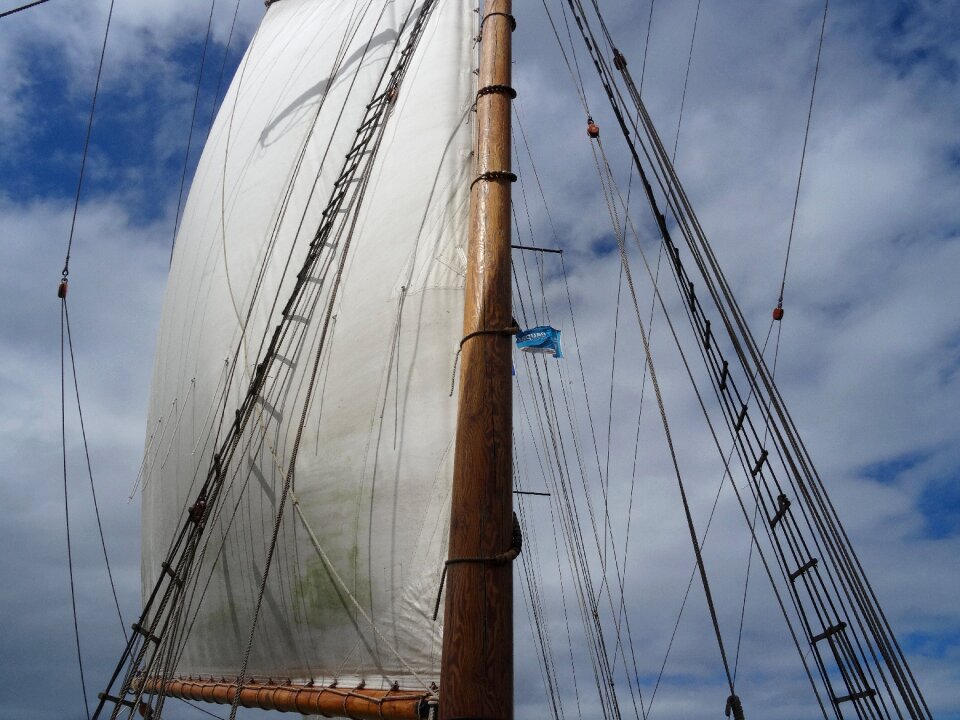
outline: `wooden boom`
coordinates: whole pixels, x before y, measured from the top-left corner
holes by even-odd
[[[422,720],[428,716],[429,702],[432,696],[427,693],[398,690],[369,690],[289,684],[275,684],[251,681],[244,684],[241,690],[239,703],[241,707],[332,717],[352,718],[358,720]],[[236,696],[237,684],[229,681],[178,679],[163,681],[148,677],[143,683],[143,693],[148,694],[161,694],[186,700],[230,705]]]

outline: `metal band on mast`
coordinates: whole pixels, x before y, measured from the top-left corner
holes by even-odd
[[[511,183],[517,178],[510,172],[511,150],[511,32],[515,26],[510,0],[487,0],[481,22],[481,45],[477,109],[476,179],[471,187],[470,228],[465,296],[464,327],[459,395],[441,672],[440,720],[475,718],[511,720],[513,710],[512,564],[494,561],[513,544],[511,425],[512,420],[511,343],[509,333],[488,331],[512,327],[510,272],[510,225]]]

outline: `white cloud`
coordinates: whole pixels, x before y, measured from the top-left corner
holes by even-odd
[[[960,679],[956,507],[947,508],[955,531],[931,539],[921,503],[932,481],[956,478],[958,465],[957,355],[958,173],[955,155],[960,90],[956,76],[938,69],[959,59],[947,7],[920,6],[896,34],[863,5],[832,8],[789,272],[778,380],[896,631],[944,637],[945,649],[911,647],[911,663],[938,717],[959,712],[952,689]],[[755,331],[762,336],[776,298],[792,204],[819,22],[818,8],[797,2],[736,9],[703,2],[678,153],[681,176]],[[59,479],[58,307],[54,296],[71,206],[63,197],[0,205],[0,308],[2,431],[2,541],[21,553],[0,553],[0,576],[27,578],[2,588],[3,616],[17,621],[0,654],[7,679],[40,687],[34,677],[63,677],[63,696],[44,699],[31,715],[59,716],[79,698],[69,624]],[[143,417],[172,216],[172,184],[159,219],[144,225],[123,208],[125,191],[82,204],[69,292],[84,406],[101,504],[127,615],[138,602],[138,509],[125,501],[143,448]],[[611,235],[585,136],[585,121],[538,4],[517,11],[519,109],[566,256],[601,459],[605,451],[612,319],[618,273],[616,253],[596,257],[590,245]],[[648,384],[631,530],[628,600],[646,695],[661,661],[693,561]],[[170,129],[153,140],[156,158],[178,160],[195,68],[172,56],[186,38],[201,42],[209,7],[203,4],[118,3],[104,86],[129,95],[131,118],[144,111],[143,81],[156,83],[170,99]],[[43,120],[29,90],[38,80],[23,53],[47,50],[58,57],[77,117],[85,121],[107,5],[52,4],[18,17],[18,32],[0,36],[0,57],[11,78],[0,91],[0,130],[6,139]],[[747,713],[775,717],[808,716],[804,682],[758,565],[753,564],[741,674]],[[720,477],[719,464],[661,317],[655,319],[654,350],[698,526],[702,532]],[[659,717],[686,717],[722,707],[725,691],[696,581],[655,711]],[[93,689],[116,654],[118,633],[104,586],[74,425],[70,443],[81,604]],[[666,144],[672,145],[695,2],[656,5],[644,94]],[[612,522],[619,532],[625,527],[642,363],[636,320],[623,296],[613,423]],[[706,551],[727,641],[734,641],[748,544],[739,511],[726,488]],[[573,702],[551,527],[545,511],[537,533],[556,661],[567,679],[561,693]],[[635,76],[639,76],[648,5],[616,2],[605,13]],[[518,607],[518,717],[543,717],[525,610]],[[594,83],[588,98],[625,189],[627,161],[613,118]],[[925,458],[886,485],[864,477],[864,467],[912,453]],[[584,717],[597,717],[591,673],[582,646],[573,648]],[[575,393],[585,465],[596,483],[596,466],[582,398]],[[91,168],[136,182],[150,168],[114,166],[102,155]],[[554,245],[540,202],[532,198],[533,242]],[[550,307],[560,323],[567,298],[548,259]],[[233,8],[218,2],[214,38],[225,43]],[[644,314],[649,307],[649,285],[637,256],[631,260]],[[248,39],[262,9],[256,2],[242,8],[240,36]],[[646,206],[633,183],[634,215],[650,237]],[[568,577],[564,586],[576,640],[578,619]],[[524,158],[520,164],[529,198],[537,194]],[[571,351],[564,368],[576,387],[576,361]],[[22,707],[0,707],[0,717],[23,716]],[[528,486],[542,486],[528,457]],[[578,45],[581,70],[593,72]]]

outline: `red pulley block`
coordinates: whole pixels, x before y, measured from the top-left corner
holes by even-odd
[[[784,311],[782,307],[778,306],[773,309],[772,316],[775,321],[781,321],[784,315]]]
[[[592,117],[588,117],[587,132],[589,137],[595,139],[599,137],[600,131],[598,125],[593,121]]]
[[[66,279],[62,279],[58,286],[57,294],[58,298],[62,299],[66,298],[68,286],[68,282]]]

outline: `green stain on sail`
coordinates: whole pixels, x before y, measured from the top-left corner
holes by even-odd
[[[294,604],[299,621],[313,628],[324,630],[343,627],[345,617],[356,626],[356,609],[348,594],[329,571],[326,564],[318,558],[307,563],[306,571],[298,578],[294,591]],[[348,585],[350,592],[363,607],[368,608],[372,599],[369,581],[361,573],[351,584],[351,578],[344,577],[342,567],[355,567],[358,550],[355,542],[350,549],[348,561],[337,568],[341,577]]]

